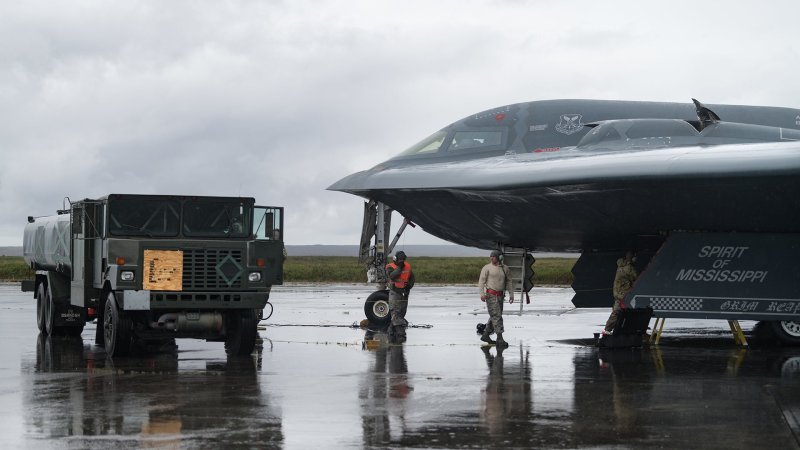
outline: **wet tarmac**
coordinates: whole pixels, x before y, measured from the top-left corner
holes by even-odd
[[[754,343],[747,351],[736,347],[725,322],[668,320],[659,348],[601,350],[592,346],[592,332],[600,331],[609,311],[572,309],[570,288],[537,288],[520,316],[518,305],[506,306],[506,338],[512,345],[504,351],[481,346],[475,328],[488,317],[472,286],[415,287],[410,297],[408,342],[389,346],[380,332],[365,345],[365,331],[350,326],[363,318],[363,302],[372,289],[361,285],[287,285],[273,290],[274,313],[259,333],[262,341],[253,357],[227,359],[221,343],[178,339],[178,349],[134,357],[107,359],[102,349],[94,346],[94,324],[88,324],[81,338],[41,338],[35,325],[35,301],[16,284],[0,284],[0,343],[0,434],[3,448],[365,448],[798,448],[800,436],[800,349]],[[741,322],[747,332],[754,324]]]

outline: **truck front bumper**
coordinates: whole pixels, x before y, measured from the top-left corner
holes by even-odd
[[[263,309],[269,298],[269,292],[219,292],[211,291],[199,292],[195,291],[189,292],[155,291],[139,290],[141,291],[118,291],[118,299],[124,310],[186,309],[201,310],[232,309]]]

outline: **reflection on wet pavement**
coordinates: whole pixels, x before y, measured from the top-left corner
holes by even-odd
[[[70,445],[82,448],[104,448],[134,442],[138,446],[225,447],[230,442],[245,442],[278,445],[282,440],[279,417],[272,413],[263,398],[258,381],[258,363],[254,357],[232,357],[222,361],[206,360],[204,370],[179,371],[179,355],[175,352],[136,358],[107,359],[101,349],[87,344],[79,337],[53,337],[38,335],[33,384],[26,393],[25,403],[31,406],[29,419],[34,436],[45,438],[66,438]]]
[[[371,290],[365,286],[301,285],[280,287],[272,294],[276,312],[260,331],[261,343],[250,358],[227,358],[220,344],[178,339],[178,350],[168,346],[156,353],[110,360],[93,344],[94,326],[90,324],[79,338],[39,336],[35,324],[35,302],[13,285],[0,285],[2,357],[0,364],[0,426],[5,448],[106,448],[113,447],[160,448],[607,448],[798,448],[800,409],[800,349],[758,344],[740,350],[726,331],[727,323],[676,320],[668,324],[660,347],[636,349],[598,349],[588,345],[607,317],[607,311],[571,309],[569,289],[537,289],[522,315],[507,310],[505,336],[512,346],[504,350],[481,346],[474,326],[487,317],[471,286],[417,287],[407,320],[433,327],[409,329],[407,344],[391,346],[384,332],[350,327],[363,317],[363,300]]]

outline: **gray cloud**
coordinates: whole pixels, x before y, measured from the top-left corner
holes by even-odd
[[[354,244],[360,231],[361,202],[355,197],[323,190],[342,176],[377,164],[439,128],[472,113],[508,103],[551,98],[604,98],[685,101],[694,96],[707,102],[800,106],[800,91],[793,79],[800,67],[795,20],[799,7],[793,2],[753,3],[685,2],[651,5],[638,2],[406,1],[242,2],[74,2],[60,6],[38,1],[0,5],[0,202],[0,245],[20,245],[25,216],[53,213],[64,197],[85,198],[116,192],[255,196],[260,203],[287,207],[287,239],[290,244]],[[418,229],[410,231],[406,243],[437,242]]]

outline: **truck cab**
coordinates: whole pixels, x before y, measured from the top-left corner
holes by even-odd
[[[104,346],[109,355],[125,355],[139,345],[166,339],[187,337],[225,342],[227,353],[240,355],[252,353],[257,335],[256,328],[261,311],[267,303],[272,285],[282,284],[284,255],[283,232],[283,208],[259,206],[250,197],[228,197],[112,194],[101,198],[72,202],[55,216],[34,219],[30,217],[24,233],[23,251],[26,263],[36,270],[35,280],[26,285],[37,298],[37,325],[43,333],[80,334],[86,322],[97,318],[96,343]]]

